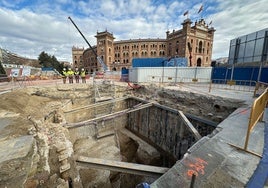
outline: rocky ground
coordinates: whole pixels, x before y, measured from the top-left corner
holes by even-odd
[[[61,123],[65,121],[62,108],[74,108],[78,104],[77,100],[83,101],[83,105],[92,103],[93,94],[91,86],[81,84],[75,88],[71,86],[36,87],[21,89],[0,95],[0,142],[17,138],[27,135],[32,135],[34,139],[32,143],[32,157],[28,174],[27,172],[20,181],[13,182],[12,177],[17,171],[13,169],[21,167],[10,168],[10,172],[0,174],[0,186],[15,185],[19,187],[68,187],[68,184],[74,187],[123,187],[122,181],[126,185],[129,179],[128,175],[121,175],[107,171],[81,169],[79,172],[73,158],[75,153],[95,157],[105,156],[107,159],[138,162],[146,164],[152,164],[159,160],[158,156],[154,153],[145,157],[146,146],[132,140],[119,132],[119,138],[109,137],[99,140],[95,140],[91,138],[78,140],[74,143],[70,142],[68,129],[61,126]],[[242,101],[233,100],[187,92],[168,90],[152,86],[146,86],[134,91],[124,86],[116,86],[116,97],[121,97],[127,95],[133,95],[151,101],[155,101],[163,105],[167,106],[219,123],[239,106],[243,105]],[[68,157],[67,162],[72,168],[66,173],[59,173],[62,164],[59,160],[60,150],[63,147]],[[7,158],[0,166],[1,167],[10,162]]]

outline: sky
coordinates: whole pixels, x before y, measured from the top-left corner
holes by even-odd
[[[224,57],[228,57],[230,40],[263,29],[268,28],[268,0],[160,0],[11,0],[0,0],[0,47],[23,57],[37,59],[40,53],[44,51],[50,55],[54,55],[59,61],[65,61],[72,62],[72,46],[88,48],[87,44],[73,25],[68,18],[70,16],[92,46],[96,45],[96,40],[95,35],[99,32],[106,30],[114,35],[116,41],[132,39],[162,38],[166,39],[166,31],[179,30],[183,28],[181,24],[186,18],[190,18],[194,22],[202,18],[215,29],[213,48],[212,55],[212,59]],[[189,11],[188,15],[184,16],[185,11]],[[199,12],[201,6],[203,6],[203,10]]]

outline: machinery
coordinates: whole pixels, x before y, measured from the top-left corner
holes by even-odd
[[[89,46],[90,48],[93,52],[97,59],[97,60],[100,64],[105,72],[108,71],[108,67],[107,66],[103,61],[101,57],[99,57],[92,47],[83,34],[79,29],[72,19],[70,18],[72,17],[68,17],[72,23],[81,35]]]

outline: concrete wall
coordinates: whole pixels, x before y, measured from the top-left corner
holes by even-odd
[[[150,107],[135,110],[135,108],[138,104],[143,105],[149,102],[135,97],[131,97],[126,99],[113,102],[108,102],[110,101],[95,104],[79,109],[70,110],[66,115],[67,124],[81,124],[81,126],[76,126],[69,129],[71,140],[73,143],[78,139],[85,138],[91,136],[98,138],[111,134],[115,134],[115,131],[123,127],[127,127],[131,131],[135,133],[150,144],[157,148],[159,150],[166,154],[167,157],[175,161],[183,157],[183,156],[192,145],[197,141],[197,136],[192,132],[196,130],[190,122],[186,123],[185,121],[186,117],[178,111],[158,104],[154,104]],[[201,130],[203,136],[212,131],[207,127],[199,125],[195,127]],[[127,110],[123,113],[118,114],[117,112],[123,111]],[[129,113],[127,109],[134,110]],[[189,129],[189,123],[193,127]]]
[[[154,105],[154,106],[143,109],[139,111],[133,112],[128,115],[128,123],[127,128],[133,132],[144,138],[144,139],[163,151],[176,160],[181,158],[186,153],[187,149],[193,145],[197,141],[194,136],[194,135],[189,129],[184,122],[178,111],[167,108],[160,105]],[[133,106],[139,103],[139,101],[132,99],[128,99],[128,106]]]

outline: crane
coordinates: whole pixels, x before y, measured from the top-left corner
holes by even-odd
[[[190,43],[188,41],[188,48],[190,57],[189,55],[190,64],[190,68],[192,65],[192,60],[191,62],[192,58],[192,47]]]
[[[72,19],[71,19],[70,15],[68,18],[72,23],[75,27],[86,42],[90,48],[93,52],[97,59],[97,60],[101,65],[104,71],[108,71],[108,69],[107,65],[103,62],[102,58],[97,55],[96,51],[94,51],[94,50],[83,34],[79,29]]]

